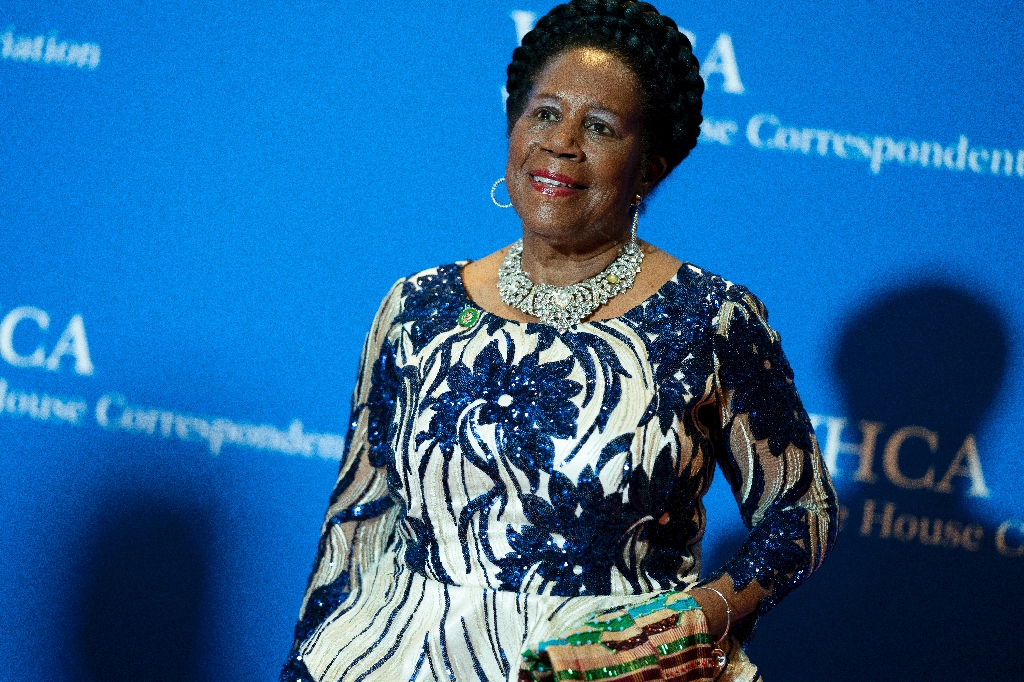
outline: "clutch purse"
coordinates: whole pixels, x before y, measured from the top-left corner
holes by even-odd
[[[593,615],[563,638],[545,641],[524,652],[519,678],[521,682],[562,682],[568,680],[598,680],[612,682],[635,682],[659,680],[684,680],[688,682],[711,682],[716,671],[707,625],[702,611],[692,597],[682,592],[667,592],[641,604],[607,613]]]

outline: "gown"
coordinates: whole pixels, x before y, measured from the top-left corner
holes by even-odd
[[[731,626],[727,665],[720,679],[755,680],[759,675],[742,650],[758,619],[819,566],[833,544],[837,528],[837,500],[810,423],[793,384],[793,374],[761,302],[746,289],[687,263],[650,298],[617,318],[581,323],[562,334],[548,324],[515,322],[474,307],[463,286],[460,262],[427,270],[396,282],[382,303],[363,347],[344,457],[320,537],[318,552],[295,630],[295,642],[280,679],[290,682],[516,681],[522,652],[537,642],[559,636],[593,613],[640,603],[661,590],[688,590],[699,584],[705,511],[701,500],[718,466],[730,485],[750,534],[734,557],[704,582],[728,572],[737,591],[755,580],[768,591],[754,614]]]

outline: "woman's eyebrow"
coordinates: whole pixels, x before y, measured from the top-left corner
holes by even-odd
[[[592,113],[604,114],[619,120],[626,118],[617,112],[602,105],[595,101],[592,100],[582,103]],[[576,104],[572,101],[575,97],[564,95],[557,93],[538,93],[533,100],[553,100],[560,104],[571,103]]]

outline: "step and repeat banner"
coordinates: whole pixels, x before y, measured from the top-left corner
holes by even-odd
[[[284,658],[341,456],[359,349],[378,302],[395,279],[429,266],[486,255],[518,237],[516,216],[494,208],[487,193],[505,164],[504,69],[518,40],[553,3],[257,3],[181,0],[146,6],[124,2],[37,3],[17,0],[0,10],[0,680],[273,680]],[[672,2],[657,6],[690,34],[707,83],[701,143],[653,197],[639,233],[677,256],[749,287],[764,300],[781,335],[842,501],[842,526],[834,554],[816,576],[762,620],[749,652],[768,680],[1024,679],[1024,410],[1024,98],[1024,9],[1010,2],[932,4]],[[709,495],[706,564],[714,569],[744,537],[735,502],[719,476]]]

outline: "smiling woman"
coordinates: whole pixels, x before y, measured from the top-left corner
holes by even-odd
[[[440,266],[398,281],[384,300],[364,346],[347,445],[283,680],[523,680],[616,679],[756,680],[759,675],[742,650],[757,619],[817,568],[831,547],[836,533],[836,499],[787,362],[762,304],[746,290],[637,239],[641,203],[694,146],[699,132],[702,84],[689,43],[672,22],[647,3],[583,1],[557,6],[526,35],[508,70],[509,151],[505,180],[523,229],[522,240],[478,261]],[[734,558],[701,579],[701,544],[706,515],[701,502],[718,465],[733,489],[751,534]]]
[[[564,51],[551,59],[537,77],[529,100],[510,132],[506,178],[512,202],[533,242],[578,251],[604,247],[621,236],[623,225],[628,225],[635,195],[647,193],[665,173],[664,157],[641,154],[642,121],[638,105],[642,94],[635,74],[616,57],[599,49],[586,47]],[[566,279],[566,272],[551,273],[558,279]]]

